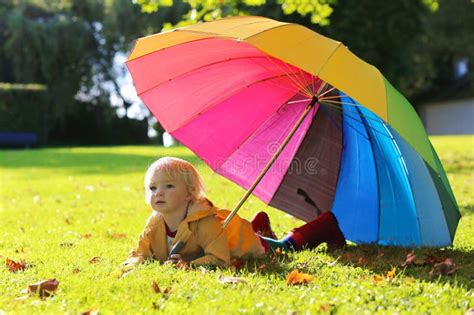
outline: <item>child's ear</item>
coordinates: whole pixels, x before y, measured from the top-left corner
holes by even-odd
[[[188,200],[188,201],[193,199],[194,192],[194,188],[189,187],[187,191],[186,199]]]

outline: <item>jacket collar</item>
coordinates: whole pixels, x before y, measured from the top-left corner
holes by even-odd
[[[192,234],[191,230],[189,228],[189,223],[195,221],[199,220],[205,217],[216,214],[217,210],[209,200],[206,198],[191,203],[188,209],[188,213],[185,219],[178,225],[177,232],[172,245],[173,246],[176,242],[181,241],[186,242]],[[166,261],[167,257],[168,250],[166,232],[165,227],[165,223],[163,217],[159,213],[155,212],[155,215],[157,220],[156,224],[160,227],[158,229],[159,231],[155,237],[157,238],[157,243],[161,245],[155,249],[156,251],[154,254],[157,259],[161,261]]]

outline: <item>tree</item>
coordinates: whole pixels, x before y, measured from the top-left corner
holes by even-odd
[[[49,129],[60,133],[66,130],[69,120],[81,111],[83,106],[110,106],[110,95],[116,92],[120,98],[121,94],[117,81],[115,59],[118,54],[128,52],[135,38],[144,35],[148,32],[155,32],[162,28],[162,20],[153,15],[141,14],[140,7],[128,1],[118,0],[105,2],[97,0],[66,0],[59,2],[40,0],[0,0],[0,40],[3,44],[0,48],[0,82],[25,83],[31,82],[43,84],[47,87],[47,108]],[[114,111],[97,110],[99,116],[115,115],[111,119],[116,118]],[[125,110],[130,106],[123,97]],[[18,102],[12,101],[13,107]]]

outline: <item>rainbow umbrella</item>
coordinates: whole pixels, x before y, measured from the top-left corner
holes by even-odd
[[[378,69],[360,59],[341,43],[318,34],[303,26],[260,17],[233,17],[211,22],[198,24],[138,39],[127,61],[127,66],[133,78],[138,95],[166,130],[195,153],[216,172],[248,190],[235,212],[251,192],[270,205],[306,221],[314,219],[323,211],[333,211],[346,237],[353,242],[408,246],[445,246],[452,243],[460,216],[456,201],[442,166],[413,107],[384,77]]]

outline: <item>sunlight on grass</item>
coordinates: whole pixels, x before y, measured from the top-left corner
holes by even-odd
[[[311,312],[360,313],[364,311],[386,313],[404,312],[413,313],[453,313],[464,314],[469,307],[474,307],[474,220],[473,212],[474,136],[433,137],[432,141],[445,167],[463,216],[453,246],[442,249],[416,249],[415,254],[451,258],[459,268],[454,275],[429,278],[430,265],[400,267],[410,249],[373,246],[350,246],[344,251],[327,252],[324,244],[314,250],[249,261],[242,270],[203,268],[187,271],[154,263],[141,266],[122,277],[116,272],[136,240],[150,211],[144,201],[143,176],[148,165],[158,157],[169,155],[182,157],[195,164],[204,177],[209,198],[220,207],[232,208],[244,193],[243,189],[215,174],[191,152],[184,147],[170,148],[146,146],[54,148],[31,150],[3,150],[0,154],[1,191],[0,196],[0,293],[0,313],[76,313],[94,309],[107,313],[139,313],[148,311],[204,313],[264,313],[279,314]],[[301,222],[251,197],[240,213],[248,219],[256,212],[263,209],[268,212],[279,237]],[[23,300],[20,291],[39,279],[57,278],[60,283],[58,292],[50,298],[29,297]],[[286,275],[295,268],[315,276],[311,284],[300,286],[286,286]],[[4,264],[6,259],[23,260],[33,265],[24,271],[10,273]],[[217,281],[219,273],[241,277],[247,281],[241,284],[222,284]],[[154,280],[162,290],[170,286],[171,293],[155,293],[150,285]],[[392,281],[386,281],[386,275],[395,266],[396,270]],[[100,257],[93,263],[89,262],[95,257]]]

